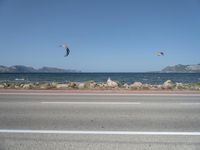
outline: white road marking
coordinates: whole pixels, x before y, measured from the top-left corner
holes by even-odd
[[[179,103],[182,105],[200,105],[200,103]]]
[[[30,134],[79,134],[96,135],[167,135],[184,136],[200,136],[200,132],[154,132],[136,131],[88,131],[66,130],[20,130],[4,129],[0,129],[0,133],[20,133],[25,134],[23,133]]]
[[[45,104],[66,104],[81,105],[138,105],[142,103],[136,102],[58,102],[60,101],[56,102],[52,102],[44,101],[40,103]]]
[[[79,102],[75,102],[59,101],[43,101],[39,103],[44,104],[67,104],[71,105],[69,104],[78,105],[133,105],[148,104],[160,104],[158,103],[149,103],[133,102],[93,102],[89,101]],[[175,105],[173,104],[184,105],[200,105],[200,103],[177,103],[179,102],[175,103],[171,102],[172,103],[167,103],[165,104],[170,104]]]

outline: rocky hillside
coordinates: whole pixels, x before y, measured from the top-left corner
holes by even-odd
[[[64,72],[62,73],[67,72],[79,72],[75,70],[69,70],[63,69],[52,67],[44,67],[37,69],[36,69],[32,67],[24,66],[20,65],[16,65],[14,66],[9,67],[5,66],[0,66],[0,73],[35,73],[33,72],[37,73],[35,72],[42,73],[60,73]]]
[[[175,72],[180,73],[200,73],[200,64],[191,65],[187,65],[177,64],[179,65],[169,66],[168,66],[161,70],[163,71],[160,72],[165,72],[170,73],[170,72],[174,73],[172,72],[177,73]]]

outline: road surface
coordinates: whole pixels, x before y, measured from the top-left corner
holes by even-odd
[[[141,150],[187,150],[191,149],[200,150],[200,94],[127,94],[91,94],[39,93],[0,93],[0,150],[13,149],[27,150],[36,149],[65,149],[72,150],[81,149],[102,150],[106,149],[113,150],[119,149],[128,150],[136,149]]]

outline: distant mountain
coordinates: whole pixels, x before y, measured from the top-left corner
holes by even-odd
[[[52,67],[43,67],[41,68],[40,68],[36,71],[39,72],[48,72],[46,73],[51,72],[53,73],[54,72],[81,72],[79,71],[69,69],[65,70],[67,69],[63,69]]]
[[[160,72],[164,72],[169,73],[171,72],[174,73],[172,72],[177,73],[175,72],[180,73],[200,73],[200,64],[189,65],[185,65],[179,64],[178,65],[170,66],[168,66],[161,70],[163,71]]]
[[[36,72],[43,73],[57,73],[72,72],[81,72],[79,71],[73,70],[67,69],[69,70],[63,69],[52,67],[43,67],[38,69],[34,69],[36,68],[21,65],[17,65],[9,67],[0,65],[0,73],[35,73],[33,72],[38,73]]]

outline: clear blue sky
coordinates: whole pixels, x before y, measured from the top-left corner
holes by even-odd
[[[59,67],[67,69],[75,69],[83,71],[96,72],[130,72],[157,71],[168,65],[181,64],[193,64],[200,63],[200,0],[0,0],[0,65],[26,65],[38,68],[44,66]],[[57,45],[68,43],[71,50],[69,57],[64,57],[65,51]],[[157,57],[154,53],[159,50],[164,51],[165,57]]]

